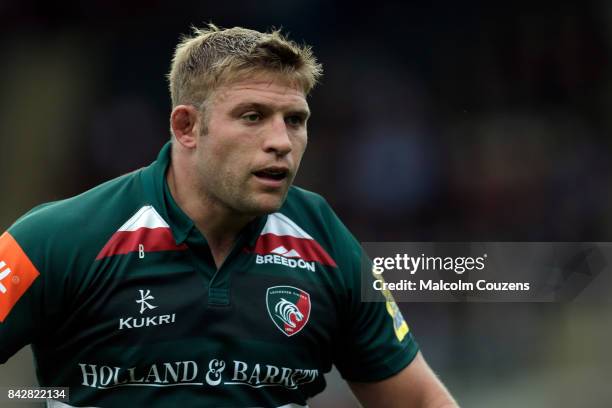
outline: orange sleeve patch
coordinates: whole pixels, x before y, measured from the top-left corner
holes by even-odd
[[[40,274],[29,258],[8,231],[0,236],[0,322],[3,322],[16,303]]]

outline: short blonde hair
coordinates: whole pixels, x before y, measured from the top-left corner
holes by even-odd
[[[310,46],[301,46],[285,37],[279,30],[264,33],[239,27],[223,29],[209,23],[205,29],[193,28],[193,35],[183,37],[176,48],[168,78],[173,108],[182,104],[190,104],[202,109],[205,101],[217,86],[261,72],[275,72],[286,76],[303,89],[305,96],[309,93],[322,74],[322,67],[316,60]]]

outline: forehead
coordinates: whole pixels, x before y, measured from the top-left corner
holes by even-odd
[[[294,81],[292,81],[284,76],[276,74],[257,74],[250,77],[238,79],[221,85],[213,92],[212,104],[221,107],[231,107],[240,104],[250,103],[263,104],[281,109],[300,109],[307,110],[308,106],[303,89]]]

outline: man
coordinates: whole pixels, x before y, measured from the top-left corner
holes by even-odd
[[[169,77],[173,108],[170,119],[172,138],[151,166],[110,181],[74,198],[37,207],[19,220],[0,238],[0,359],[2,363],[25,344],[32,343],[41,386],[70,386],[69,404],[51,400],[50,406],[148,407],[183,406],[302,406],[325,387],[324,375],[334,363],[366,407],[455,407],[451,397],[426,365],[394,301],[367,303],[360,302],[361,248],[320,196],[291,186],[306,146],[309,111],[306,97],[322,72],[310,50],[287,40],[278,32],[264,33],[238,28],[221,30],[212,25],[183,40],[177,47]]]

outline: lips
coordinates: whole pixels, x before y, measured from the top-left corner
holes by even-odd
[[[275,181],[281,181],[287,178],[289,174],[289,170],[285,167],[271,166],[272,167],[267,167],[260,170],[254,171],[253,174],[257,177],[264,180]]]

